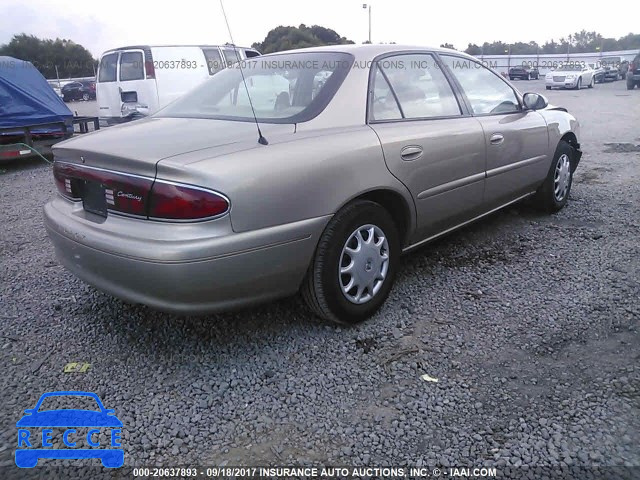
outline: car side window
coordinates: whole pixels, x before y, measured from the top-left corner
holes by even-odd
[[[408,54],[389,57],[382,60],[379,66],[384,72],[398,100],[403,117],[407,119],[418,119],[461,115],[461,111],[454,94],[444,74],[431,54]]]
[[[101,60],[99,65],[98,82],[112,82],[116,81],[116,71],[117,67],[118,53],[111,53],[103,56]]]
[[[377,121],[402,119],[402,115],[390,86],[378,67],[376,65],[376,73],[374,77],[373,92],[372,96],[370,100],[371,104],[371,112],[372,120]]]
[[[459,82],[470,103],[474,114],[500,114],[520,111],[519,101],[513,89],[497,75],[481,64],[465,58],[447,55],[441,55],[442,60]]]

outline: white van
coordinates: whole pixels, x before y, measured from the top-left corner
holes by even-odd
[[[135,46],[118,48],[104,52],[100,60],[97,74],[96,93],[101,123],[111,124],[120,123],[151,114],[168,104],[201,82],[229,65],[238,61],[238,57],[243,60],[261,55],[258,51],[250,48],[236,47],[229,45],[218,46],[201,45],[199,46]]]

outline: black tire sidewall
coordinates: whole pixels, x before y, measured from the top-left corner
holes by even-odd
[[[331,231],[328,246],[322,254],[324,255],[322,269],[319,273],[326,303],[332,313],[342,322],[348,324],[357,323],[364,320],[377,311],[387,298],[393,285],[400,255],[400,244],[396,226],[391,217],[384,208],[375,203],[366,201],[360,204],[337,222]],[[368,302],[360,306],[348,301],[342,292],[338,279],[338,267],[344,245],[349,237],[357,228],[370,223],[380,228],[386,236],[389,246],[389,269],[381,290]]]
[[[568,143],[561,141],[556,150],[554,157],[546,182],[545,188],[546,192],[544,193],[549,196],[546,200],[549,206],[551,211],[557,211],[563,208],[567,203],[571,190],[573,182],[573,172],[570,176],[568,189],[562,201],[557,201],[554,190],[554,180],[556,167],[560,158],[563,154],[567,154],[573,167],[573,149]]]

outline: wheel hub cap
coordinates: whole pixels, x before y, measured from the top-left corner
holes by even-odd
[[[570,162],[569,158],[566,154],[562,154],[559,158],[555,168],[554,183],[554,193],[556,201],[561,202],[565,197],[569,188],[571,179]]]
[[[341,253],[338,271],[338,277],[342,292],[349,301],[355,304],[363,304],[372,299],[380,290],[388,273],[389,261],[389,248],[387,239],[384,233],[379,227],[369,224],[358,228],[348,238]]]

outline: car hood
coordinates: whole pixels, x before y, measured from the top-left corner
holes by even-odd
[[[16,424],[17,427],[123,427],[121,422],[117,417],[102,412],[85,410],[52,410],[23,416]]]
[[[238,151],[255,148],[266,148],[258,143],[258,133],[255,123],[249,122],[191,118],[170,118],[150,117],[129,123],[103,129],[58,143],[52,148],[56,159],[91,166],[153,176],[158,162],[164,159],[208,149],[211,156],[219,155],[229,151]],[[270,143],[276,141],[284,135],[288,136],[295,132],[295,124],[260,124],[261,131]]]

